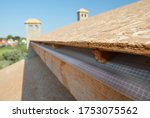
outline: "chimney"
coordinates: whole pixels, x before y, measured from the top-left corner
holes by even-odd
[[[25,22],[26,27],[26,31],[27,37],[26,35],[27,41],[27,50],[30,42],[30,40],[31,40],[39,36],[40,36],[41,30],[40,32],[41,21],[37,19],[33,18],[29,19],[28,18]]]
[[[88,18],[88,15],[89,11],[83,8],[82,8],[78,10],[77,13],[77,20],[79,21],[84,20]]]

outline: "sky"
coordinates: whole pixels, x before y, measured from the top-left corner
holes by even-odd
[[[80,8],[84,8],[90,11],[89,16],[91,17],[116,8],[132,3],[137,1],[139,0],[0,0],[0,37],[4,37],[8,35],[18,36],[22,36],[25,37],[25,27],[24,23],[26,19],[31,18],[36,18],[40,20],[41,20],[42,24],[41,31],[42,29],[42,34],[43,34],[65,26],[77,21],[76,11],[77,12]]]

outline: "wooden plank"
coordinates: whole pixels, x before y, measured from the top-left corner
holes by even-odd
[[[35,45],[32,45],[33,49],[38,53],[40,57],[45,58],[44,62],[48,67],[56,76],[59,80],[72,94],[77,100],[132,100],[116,91],[104,84],[100,81],[88,75],[77,68],[65,62],[54,56],[48,52],[43,53],[39,53],[41,49]]]
[[[56,44],[52,44],[52,47],[55,49],[62,47],[61,46]]]
[[[92,52],[94,54],[95,58],[98,62],[103,63],[103,64],[107,62],[114,57],[115,53],[113,52],[106,51],[102,51],[98,49],[93,49]]]

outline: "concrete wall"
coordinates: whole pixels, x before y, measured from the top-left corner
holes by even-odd
[[[0,70],[0,100],[11,100],[11,101],[15,100],[19,101],[17,100],[44,100],[49,101],[57,100],[61,101],[62,100],[75,100],[74,98],[64,86],[58,81],[56,77],[47,67],[41,60],[38,56],[36,56],[30,59],[22,60],[2,70]]]

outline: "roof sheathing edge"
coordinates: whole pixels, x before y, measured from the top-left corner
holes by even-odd
[[[119,44],[113,43],[109,43],[111,44],[105,43],[97,43],[81,42],[64,42],[58,41],[60,42],[54,41],[43,41],[45,42],[39,41],[34,41],[32,42],[36,42],[48,44],[53,44],[67,46],[76,47],[83,48],[98,49],[106,51],[115,52],[127,53],[129,54],[142,55],[150,57],[150,45],[144,46],[146,45],[144,45],[140,47],[134,46],[136,45],[132,45],[117,43]]]

